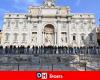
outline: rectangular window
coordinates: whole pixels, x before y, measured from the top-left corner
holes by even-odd
[[[25,43],[26,39],[26,33],[23,33],[23,37],[22,41],[24,41]]]
[[[93,36],[91,34],[90,36],[90,41],[92,41],[93,40]]]
[[[63,28],[66,28],[66,23],[64,21],[63,26]]]
[[[37,32],[32,32],[32,42],[35,43],[37,42]]]
[[[65,37],[66,42],[67,44],[67,37]]]
[[[76,40],[76,36],[73,36],[73,40]]]
[[[89,35],[90,41],[93,41],[93,33],[90,33]]]
[[[10,19],[7,19],[5,22],[7,27],[10,27]]]
[[[14,41],[17,41],[18,37],[18,34],[16,32],[14,35]]]
[[[18,20],[16,20],[16,27],[18,27]]]
[[[25,19],[24,22],[24,28],[26,28],[27,21]]]
[[[15,22],[12,22],[12,24],[15,24]]]
[[[84,36],[81,36],[81,40],[84,40]]]
[[[33,28],[37,28],[37,23],[33,23]]]
[[[23,22],[19,22],[20,25],[24,23]]]
[[[5,36],[5,41],[9,41],[10,34],[8,33],[6,33]]]
[[[61,40],[63,43],[67,43],[67,33],[66,32],[62,32],[61,35]]]
[[[8,23],[8,27],[10,27],[10,20]]]

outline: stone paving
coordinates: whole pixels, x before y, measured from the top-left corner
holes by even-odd
[[[79,55],[72,55],[60,54],[62,55],[58,54],[46,55],[47,54],[35,56],[33,55],[26,55],[22,54],[24,55],[0,55],[0,70],[3,71],[1,70],[6,71],[23,71],[38,70],[54,70],[52,71],[57,70],[72,71],[76,71],[76,70],[80,71],[84,71],[85,69],[86,68],[82,67],[77,66],[77,62],[74,61],[78,61],[78,59]],[[90,71],[94,71],[95,69],[95,67],[93,68],[94,65],[91,63],[92,64],[92,68],[90,65],[87,65],[87,70]],[[96,56],[95,57],[94,59],[93,55],[92,55],[90,60],[88,54],[87,56],[88,60],[86,59],[87,60],[85,61],[95,60],[95,58],[98,57],[99,60],[99,56]],[[80,59],[82,57],[81,55]],[[81,59],[80,60],[81,62]]]
[[[73,67],[62,65],[64,64],[60,65],[59,64],[55,65],[51,66],[53,65],[35,65],[35,66],[33,65],[29,66],[30,65],[24,66],[18,66],[20,67],[16,66],[0,66],[0,70],[9,71],[24,71],[37,70],[47,70],[48,72],[48,70],[52,71],[53,69],[53,71],[57,70],[58,71],[62,70],[66,71],[64,70],[71,71],[76,71],[77,69]]]

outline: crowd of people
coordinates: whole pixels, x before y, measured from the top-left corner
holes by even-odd
[[[24,47],[26,46],[17,46],[19,47],[14,46],[10,45],[12,46],[6,46],[4,49],[3,46],[0,46],[0,54],[100,54],[100,46],[98,47],[73,47],[59,46],[38,46],[40,47],[36,46],[30,47],[31,46]]]

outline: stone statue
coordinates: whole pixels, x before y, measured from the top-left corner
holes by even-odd
[[[48,7],[50,7],[54,6],[54,0],[45,0],[45,1],[44,5]]]

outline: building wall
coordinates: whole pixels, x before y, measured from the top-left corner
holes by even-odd
[[[0,45],[1,45],[2,33],[1,29],[0,32]]]
[[[96,30],[97,39],[99,46],[100,44],[100,27],[97,27]]]
[[[45,38],[43,34],[45,26],[49,24],[53,26],[54,28],[55,40],[53,46],[55,45],[58,46],[96,46],[97,44],[96,34],[95,29],[95,18],[94,14],[90,14],[86,13],[87,14],[79,13],[75,14],[70,12],[70,8],[68,7],[59,7],[47,8],[42,6],[38,7],[34,7],[30,6],[29,8],[29,12],[25,14],[26,13],[19,14],[21,13],[9,13],[5,14],[4,19],[2,38],[2,45],[6,46],[7,45],[14,45],[18,46],[22,45],[29,46],[27,45],[34,46],[32,45],[38,46],[45,45],[45,43],[44,38]],[[92,36],[92,40],[90,42],[90,35]],[[83,40],[81,38],[82,36]],[[27,37],[22,37],[25,36]]]

